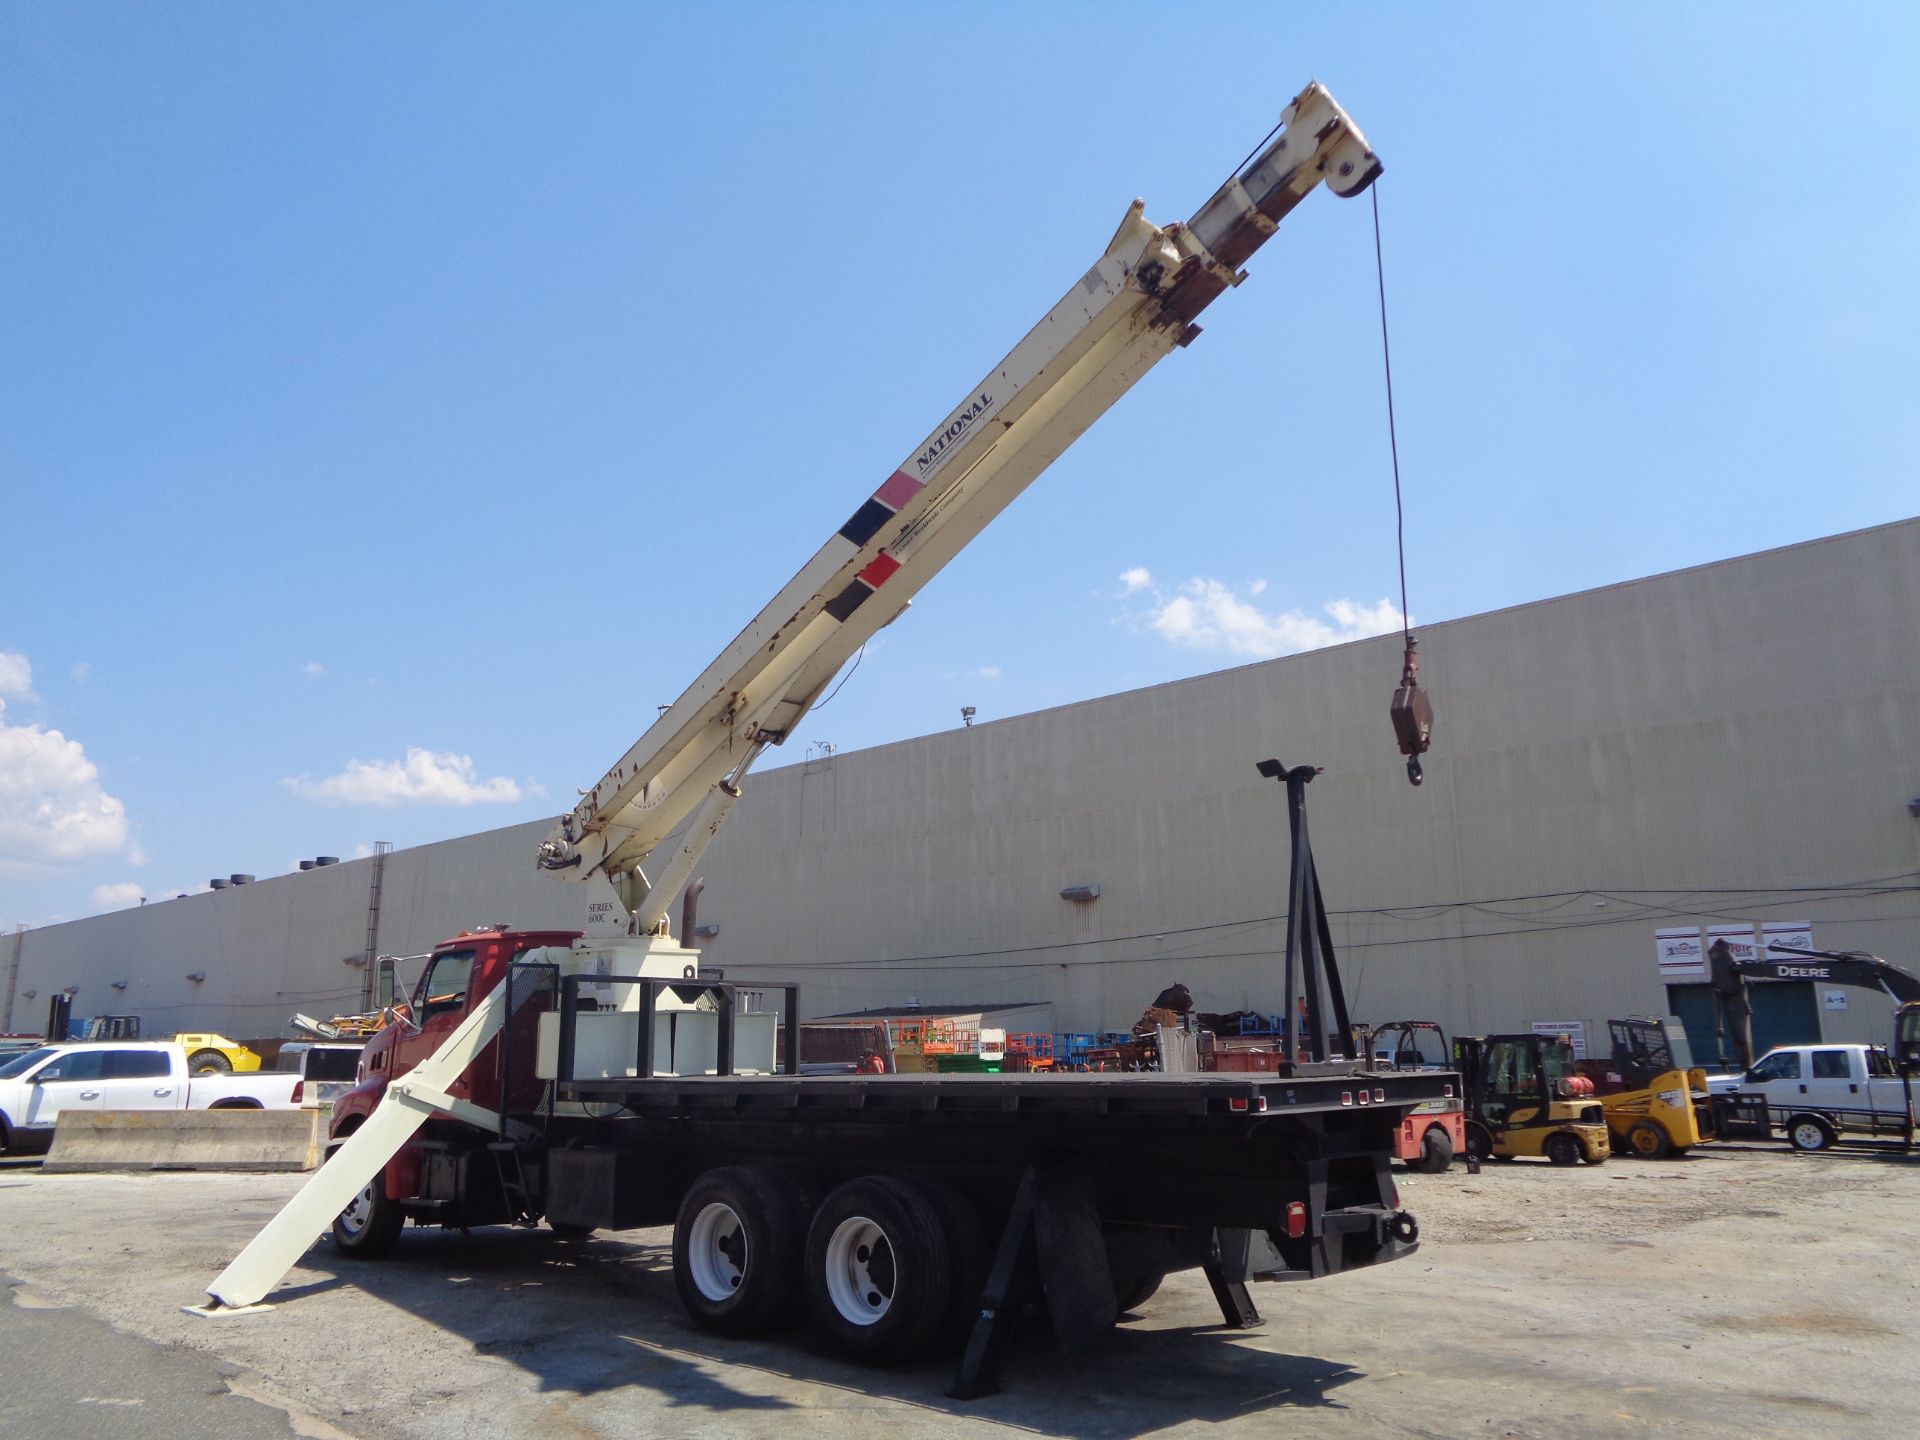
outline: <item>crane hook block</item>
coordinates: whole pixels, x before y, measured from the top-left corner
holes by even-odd
[[[1410,634],[1407,638],[1401,686],[1395,691],[1390,708],[1390,715],[1401,754],[1408,756],[1407,769],[1410,782],[1417,787],[1424,778],[1419,757],[1430,748],[1433,717],[1431,697],[1418,683],[1417,642]]]

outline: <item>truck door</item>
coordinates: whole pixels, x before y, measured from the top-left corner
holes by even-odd
[[[1810,1050],[1807,1078],[1802,1088],[1806,1103],[1824,1110],[1859,1110],[1869,1108],[1866,1079],[1856,1050],[1840,1047],[1823,1047]]]
[[[468,988],[476,955],[473,949],[443,952],[432,958],[415,991],[412,1016],[421,1028],[416,1032],[404,1036],[395,1043],[393,1073],[403,1073],[433,1054],[448,1035],[466,1015]]]
[[[1806,1105],[1806,1076],[1801,1050],[1790,1049],[1775,1051],[1766,1055],[1747,1071],[1741,1090],[1757,1092],[1765,1096],[1770,1106],[1777,1110],[1792,1110]]]
[[[1870,1047],[1865,1053],[1868,1073],[1866,1107],[1880,1114],[1905,1120],[1908,1112],[1908,1098],[1905,1092],[1909,1082],[1903,1078],[1893,1057],[1879,1047]]]
[[[52,1127],[59,1113],[65,1110],[98,1109],[103,1096],[103,1066],[106,1052],[98,1050],[70,1051],[55,1058],[32,1076],[33,1094],[28,1104],[26,1124],[35,1127]]]
[[[135,1110],[184,1108],[184,1082],[173,1075],[173,1059],[169,1052],[156,1049],[126,1049],[105,1052],[101,1087],[102,1097],[97,1108],[108,1110]]]

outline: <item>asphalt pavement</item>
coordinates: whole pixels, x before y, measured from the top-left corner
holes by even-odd
[[[158,1344],[126,1334],[81,1311],[58,1306],[19,1282],[7,1281],[8,1303],[0,1307],[0,1434],[64,1440],[150,1440],[154,1437],[194,1437],[198,1440],[285,1440],[293,1435],[312,1440],[339,1440],[349,1433],[305,1415],[296,1419],[251,1397],[246,1373],[195,1350]]]

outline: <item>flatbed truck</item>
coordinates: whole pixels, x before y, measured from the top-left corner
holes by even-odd
[[[342,1253],[370,1258],[393,1246],[406,1224],[544,1223],[568,1233],[672,1223],[675,1284],[693,1322],[717,1334],[749,1334],[803,1309],[833,1347],[860,1361],[902,1361],[946,1336],[966,1341],[953,1395],[986,1393],[1023,1301],[1042,1294],[1055,1332],[1070,1345],[1102,1332],[1173,1270],[1203,1269],[1229,1326],[1257,1322],[1248,1281],[1317,1279],[1411,1253],[1419,1227],[1400,1206],[1388,1165],[1395,1129],[1412,1109],[1442,1097],[1441,1076],[1375,1072],[1317,1039],[1271,1074],[805,1075],[798,1064],[799,991],[784,986],[782,1014],[752,1011],[671,935],[669,913],[762,751],[783,741],[863,643],[1149,367],[1199,334],[1196,314],[1246,277],[1240,266],[1314,187],[1359,195],[1380,165],[1346,112],[1316,83],[1295,98],[1272,134],[1187,223],[1155,227],[1134,203],[1101,257],[1014,350],[973,389],[541,844],[537,863],[563,878],[605,877],[628,917],[624,936],[479,929],[437,946],[409,1004],[367,1044],[355,1089],[336,1103],[330,1161],[209,1287],[210,1314],[258,1303],[328,1224]],[[1286,1003],[1306,1002],[1311,1036],[1348,1033],[1316,1010],[1323,990],[1339,996],[1332,955],[1298,957],[1289,938]],[[1296,801],[1295,892],[1310,878]]]

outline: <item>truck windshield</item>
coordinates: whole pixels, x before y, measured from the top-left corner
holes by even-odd
[[[24,1073],[55,1053],[53,1047],[40,1047],[13,1057],[0,1067],[0,1079],[14,1078]]]

